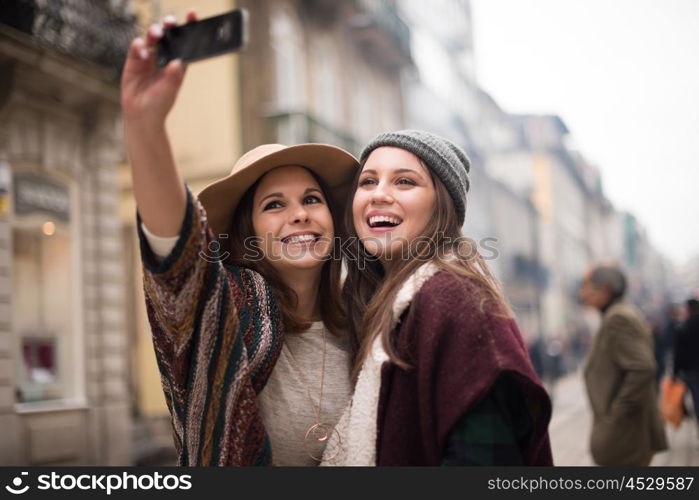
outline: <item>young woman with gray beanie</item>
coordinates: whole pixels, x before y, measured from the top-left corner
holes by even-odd
[[[336,427],[343,441],[332,438],[326,448],[325,465],[552,465],[552,459],[547,430],[551,412],[550,400],[533,369],[515,321],[495,279],[473,243],[462,235],[469,181],[470,162],[466,154],[450,141],[423,131],[407,130],[380,135],[365,148],[360,159],[362,167],[353,186],[345,224],[359,241],[357,258],[350,259],[344,290],[354,348],[354,395]]]

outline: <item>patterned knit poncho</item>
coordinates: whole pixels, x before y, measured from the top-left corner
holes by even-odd
[[[224,466],[267,465],[271,463],[271,450],[258,408],[257,395],[262,389],[278,358],[282,343],[282,322],[272,291],[262,276],[252,270],[223,265],[217,252],[210,251],[218,247],[202,206],[187,188],[187,208],[179,239],[172,253],[160,264],[155,258],[138,223],[147,310],[165,397],[171,416],[179,465],[193,466]]]

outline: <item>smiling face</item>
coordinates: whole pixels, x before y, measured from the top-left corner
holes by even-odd
[[[426,226],[434,212],[436,195],[434,184],[428,170],[415,155],[403,149],[392,147],[380,147],[372,152],[365,163],[359,178],[357,188],[353,200],[353,222],[356,233],[369,253],[378,257],[385,268],[393,260],[399,257],[404,246],[423,234]]]
[[[252,216],[253,229],[256,236],[261,239],[261,248],[270,264],[281,274],[294,270],[309,269],[320,269],[331,253],[334,234],[333,221],[326,198],[319,184],[305,168],[298,166],[286,166],[273,169],[261,179],[253,197]]]

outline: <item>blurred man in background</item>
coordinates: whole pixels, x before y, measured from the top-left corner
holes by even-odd
[[[699,299],[692,298],[687,301],[688,318],[675,337],[673,374],[676,378],[680,378],[686,385],[692,396],[693,406],[695,417],[699,426],[699,306]]]
[[[598,266],[587,272],[582,283],[580,295],[585,304],[600,311],[602,315],[602,323],[594,340],[585,365],[584,374],[587,391],[593,413],[593,425],[590,440],[590,450],[593,458],[597,464],[607,466],[645,466],[650,464],[654,453],[667,448],[666,436],[658,407],[655,380],[657,370],[651,333],[645,320],[637,309],[623,300],[626,289],[627,279],[618,268],[610,266]]]
[[[686,318],[684,304],[671,304],[667,310],[667,318],[665,327],[655,339],[656,362],[658,363],[658,373],[657,380],[660,381],[670,365],[668,364],[673,360],[674,354],[674,346],[678,335]]]

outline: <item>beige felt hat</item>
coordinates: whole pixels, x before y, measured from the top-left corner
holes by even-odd
[[[244,154],[234,165],[229,175],[207,186],[198,196],[207,213],[209,223],[216,235],[228,233],[231,218],[244,193],[263,175],[275,168],[283,166],[304,166],[323,179],[330,189],[337,208],[343,207],[350,183],[359,167],[357,159],[345,150],[331,145],[315,143],[309,143],[290,146],[278,144],[268,144],[259,146]]]

